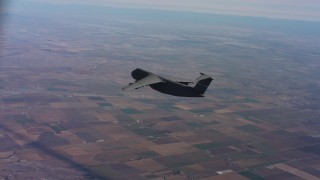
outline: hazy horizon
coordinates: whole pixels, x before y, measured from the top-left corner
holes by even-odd
[[[76,4],[94,5],[116,7],[120,7],[144,9],[156,9],[180,11],[199,12],[204,13],[221,14],[242,16],[263,17],[281,19],[316,21],[320,21],[320,2],[315,0],[309,0],[303,1],[293,0],[273,1],[261,0],[257,1],[249,0],[209,0],[195,1],[187,0],[182,2],[177,0],[163,0],[165,1],[145,0],[94,0],[89,2],[82,0],[55,0],[57,1],[49,0],[24,0],[31,2],[43,2],[59,4]]]

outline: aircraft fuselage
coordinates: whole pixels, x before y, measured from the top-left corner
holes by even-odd
[[[151,88],[157,91],[162,93],[171,95],[175,96],[186,97],[203,97],[203,95],[196,91],[191,87],[184,84],[172,81],[163,77],[159,76],[159,78],[160,78],[166,82],[160,83],[158,83],[150,85]],[[151,73],[141,69],[137,69],[133,71],[132,70],[131,76],[137,81],[144,78],[150,74],[153,74]]]

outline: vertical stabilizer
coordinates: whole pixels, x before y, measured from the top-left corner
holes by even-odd
[[[200,94],[204,94],[207,89],[212,81],[213,79],[209,76],[203,73],[199,73],[202,75],[196,79],[196,84],[194,88],[194,90],[200,93]]]

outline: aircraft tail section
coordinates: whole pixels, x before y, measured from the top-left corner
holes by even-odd
[[[196,79],[196,84],[194,88],[194,90],[200,93],[200,94],[204,94],[207,89],[212,81],[213,79],[209,76],[203,73],[199,73],[202,75]]]

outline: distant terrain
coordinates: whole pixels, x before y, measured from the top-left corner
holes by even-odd
[[[14,6],[7,16],[1,35],[0,68],[0,177],[11,179],[38,179],[43,178],[64,179],[318,179],[320,175],[320,62],[320,22],[311,22],[169,11],[72,5],[53,5],[32,2]],[[139,67],[164,76],[192,79],[202,72],[209,74],[215,79],[203,98],[177,98],[158,93],[147,88],[131,92],[122,92],[121,88],[131,82],[130,71]]]

